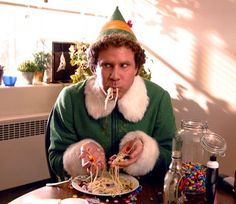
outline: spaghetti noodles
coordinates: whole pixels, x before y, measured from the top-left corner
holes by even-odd
[[[123,193],[128,192],[134,188],[133,183],[129,180],[122,177],[120,177],[112,176],[110,171],[108,172],[103,172],[102,175],[92,182],[88,183],[87,188],[88,191],[94,194],[109,194],[113,196],[118,195]]]
[[[95,158],[90,154],[88,154],[88,158],[91,163],[91,166],[95,167],[95,174],[90,168],[90,182],[81,182],[80,187],[81,185],[81,188],[93,194],[108,194],[114,196],[128,192],[134,188],[134,185],[131,180],[125,178],[120,176],[120,167],[118,166],[119,162],[123,161],[127,158],[128,158],[130,153],[133,149],[136,143],[135,141],[132,146],[124,153],[125,152],[120,152],[116,155],[111,156],[113,160],[112,162],[108,172],[107,171],[103,171],[99,177],[99,172],[98,163],[97,163]]]
[[[91,165],[95,167],[95,171],[94,173],[91,169],[90,174],[90,181],[86,182],[80,182],[80,187],[84,190],[90,193],[95,194],[106,194],[114,196],[128,192],[134,188],[134,185],[131,180],[127,179],[124,177],[120,177],[119,166],[116,166],[117,162],[121,161],[127,155],[123,153],[119,153],[118,156],[114,155],[114,158],[112,167],[110,167],[109,171],[103,171],[99,177],[99,169],[95,159],[90,157]],[[91,155],[88,156],[91,157]]]
[[[105,101],[105,108],[104,106],[105,110],[107,109],[107,105],[109,100],[113,100],[114,96],[113,92],[113,88],[111,87],[109,88],[108,88]],[[120,89],[116,88],[116,92],[115,103],[117,102],[119,94],[119,90]]]

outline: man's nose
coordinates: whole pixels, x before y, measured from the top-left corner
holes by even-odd
[[[110,77],[111,79],[116,80],[119,78],[119,70],[118,66],[114,66],[116,67],[113,67]]]

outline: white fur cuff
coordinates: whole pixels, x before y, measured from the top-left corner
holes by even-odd
[[[74,177],[79,175],[83,175],[87,174],[86,170],[82,167],[81,160],[79,157],[81,152],[81,150],[80,149],[82,145],[88,142],[92,142],[95,143],[100,146],[97,142],[91,139],[85,139],[78,142],[69,146],[64,153],[63,158],[63,164],[64,168],[70,176]]]
[[[121,141],[120,146],[120,148],[126,143],[131,140],[137,139],[137,138],[141,140],[143,143],[143,151],[141,154],[139,159],[133,164],[125,168],[124,169],[125,172],[131,175],[136,176],[141,176],[145,175],[151,171],[154,167],[157,160],[160,154],[158,144],[155,139],[154,139],[145,133],[141,131],[133,131],[128,133],[127,133]]]

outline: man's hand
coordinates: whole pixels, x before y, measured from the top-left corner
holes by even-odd
[[[82,167],[86,168],[88,172],[96,172],[97,167],[98,169],[99,170],[103,170],[106,166],[106,162],[104,150],[100,146],[93,142],[87,142],[81,146],[81,151],[80,158],[82,163]]]
[[[122,160],[116,161],[114,164],[114,157],[112,157],[110,158],[108,163],[112,166],[110,167],[119,166],[120,168],[124,168],[127,167],[132,164],[136,162],[140,156],[143,150],[143,144],[141,140],[139,139],[136,139],[132,140],[123,145],[120,151],[121,155],[124,155],[124,158],[120,159]]]

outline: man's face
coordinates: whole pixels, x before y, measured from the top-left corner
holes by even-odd
[[[113,95],[116,96],[116,91],[118,87],[119,90],[118,92],[119,94],[118,98],[121,98],[127,91],[131,86],[134,80],[135,75],[136,75],[138,70],[135,66],[134,53],[129,49],[125,47],[118,47],[120,48],[113,47],[109,47],[109,48],[105,50],[100,52],[98,57],[97,76],[97,77],[101,77],[101,78],[103,89],[106,93],[109,87],[113,88]]]

